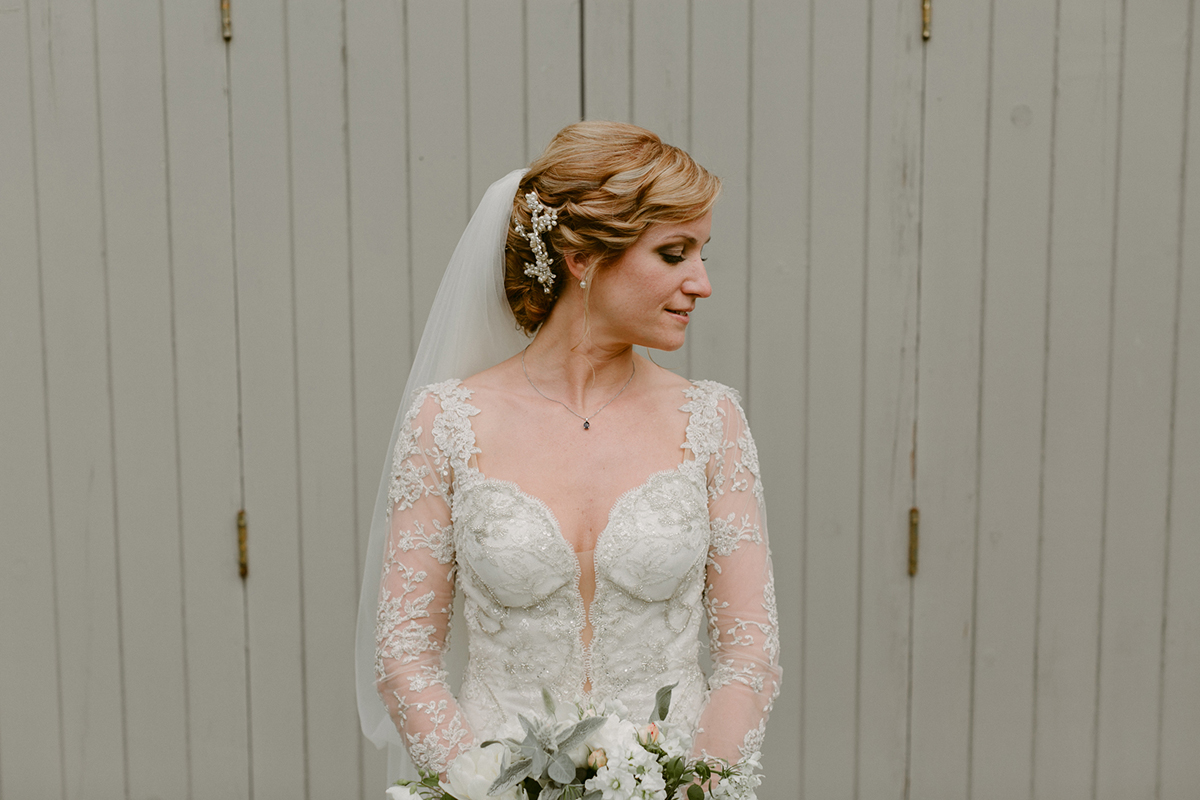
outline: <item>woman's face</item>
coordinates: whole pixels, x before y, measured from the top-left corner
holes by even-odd
[[[702,250],[710,237],[712,218],[711,211],[698,219],[684,223],[653,224],[615,263],[598,271],[594,278],[589,300],[592,337],[598,341],[639,345],[666,351],[676,350],[683,345],[689,316],[699,298],[708,297],[712,291],[702,258]]]

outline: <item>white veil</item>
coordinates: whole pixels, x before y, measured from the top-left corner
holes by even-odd
[[[371,524],[357,622],[356,647],[356,681],[359,713],[363,732],[378,747],[389,745],[389,782],[399,776],[401,763],[406,764],[403,777],[417,778],[400,737],[375,687],[375,628],[385,539],[388,534],[386,508],[392,457],[401,424],[415,391],[427,384],[453,378],[466,378],[519,352],[530,341],[517,325],[503,288],[504,263],[503,255],[517,187],[526,170],[520,168],[490,185],[456,246],[437,292],[407,381],[388,449]]]

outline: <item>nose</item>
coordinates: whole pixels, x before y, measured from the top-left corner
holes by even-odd
[[[694,260],[695,267],[692,274],[685,283],[683,289],[685,293],[700,298],[704,298],[709,297],[712,293],[712,288],[707,276],[706,268],[703,261],[697,256]]]

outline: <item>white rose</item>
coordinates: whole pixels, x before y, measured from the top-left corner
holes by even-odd
[[[518,788],[515,786],[498,795],[488,795],[488,789],[501,773],[506,749],[503,745],[496,743],[483,748],[473,748],[462,753],[453,762],[447,772],[447,779],[443,788],[459,800],[519,800]]]
[[[393,785],[386,790],[386,795],[389,800],[422,800],[418,794],[417,794],[407,786]]]

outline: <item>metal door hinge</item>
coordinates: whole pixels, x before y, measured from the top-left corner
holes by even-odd
[[[919,534],[919,509],[913,506],[909,513],[909,539],[908,562],[908,572],[909,576],[916,576],[918,568]]]
[[[232,37],[231,15],[230,8],[230,0],[221,0],[220,6],[221,10],[222,34],[225,41],[227,42],[231,41]]]
[[[239,577],[244,580],[248,577],[248,533],[246,513],[244,510],[239,510],[237,518],[239,558]]]

